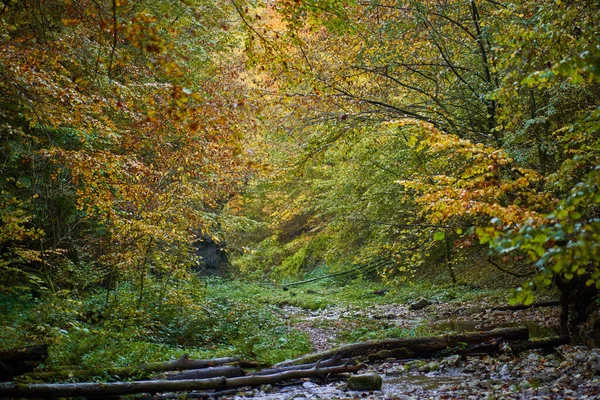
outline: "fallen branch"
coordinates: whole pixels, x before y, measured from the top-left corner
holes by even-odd
[[[336,366],[349,364],[353,364],[355,360],[344,358],[337,357],[333,357],[323,361],[318,361],[314,363],[295,365],[284,367],[275,368],[260,370],[250,375],[254,376],[263,375],[268,375],[275,374],[287,371],[296,370],[306,370],[310,369],[315,368],[318,364],[320,368],[327,367]]]
[[[369,360],[373,360],[389,358],[405,358],[430,356],[440,352],[462,347],[468,345],[486,342],[494,339],[512,341],[525,340],[529,338],[528,328],[506,328],[477,333],[434,337],[392,339],[376,340],[352,344],[312,354],[277,364],[275,367],[280,367],[313,362],[334,357],[361,357],[369,356]]]
[[[220,396],[233,395],[239,392],[239,389],[244,389],[243,388],[229,389],[221,391],[195,392],[185,392],[185,399],[214,399]],[[157,395],[140,397],[140,400],[172,400],[173,398],[177,398],[179,397],[172,394],[167,394],[165,395]]]
[[[0,350],[0,359],[2,362],[23,361],[42,361],[46,359],[48,355],[48,345],[38,345],[36,346],[31,346],[27,347],[4,350]]]
[[[491,257],[488,257],[487,262],[499,270],[505,273],[515,277],[521,277],[519,278],[528,277],[534,275],[535,271],[530,271],[526,273],[519,273],[508,270],[502,267],[497,263],[492,260]]]
[[[309,370],[292,370],[270,375],[237,377],[231,378],[220,377],[196,380],[166,380],[102,383],[79,383],[57,384],[33,384],[29,385],[8,383],[0,383],[0,397],[31,398],[90,396],[117,396],[138,393],[154,393],[216,389],[221,390],[237,388],[247,386],[257,386],[276,383],[285,380],[315,377],[323,377],[333,374],[359,371],[364,365],[346,365],[321,368],[318,366]]]
[[[61,380],[77,378],[104,377],[108,376],[122,378],[127,378],[135,376],[146,376],[152,373],[157,373],[171,371],[197,369],[205,368],[228,364],[240,363],[240,359],[232,357],[202,360],[196,360],[192,359],[186,354],[175,360],[163,362],[142,364],[138,366],[115,368],[111,368],[103,370],[93,369],[62,369],[54,371],[33,373],[27,374],[26,377],[30,379],[41,381]]]
[[[391,260],[379,260],[377,261],[372,261],[364,265],[345,271],[326,275],[306,280],[283,285],[282,287],[284,291],[285,290],[292,286],[296,286],[328,278],[340,276],[352,273],[364,269],[372,267],[376,267],[384,265]]]
[[[525,309],[534,308],[549,307],[560,306],[560,301],[556,300],[551,301],[538,302],[528,305],[522,305],[524,304],[496,307],[491,310],[495,311],[516,311]]]
[[[502,306],[490,308],[491,307],[483,308],[477,308],[465,311],[462,315],[471,315],[483,312],[490,311],[517,311],[531,308],[552,307],[556,306],[560,306],[560,301],[556,300],[546,301],[533,303],[529,305],[525,305],[521,304],[515,305]]]
[[[218,377],[228,377],[226,378],[241,376],[246,375],[243,369],[239,367],[233,366],[221,366],[219,367],[198,369],[188,370],[183,372],[173,373],[166,375],[166,380],[177,380],[198,379],[202,379]]]
[[[550,350],[563,345],[570,343],[570,338],[567,336],[561,336],[559,337],[554,337],[515,343],[511,344],[510,347],[514,353],[524,352],[523,351],[536,349],[541,350]]]

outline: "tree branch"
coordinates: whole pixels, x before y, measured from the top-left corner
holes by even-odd
[[[534,275],[534,272],[524,273],[516,273],[508,270],[502,267],[491,259],[491,257],[488,257],[487,262],[489,263],[496,268],[501,271],[512,276],[519,277],[529,277]]]

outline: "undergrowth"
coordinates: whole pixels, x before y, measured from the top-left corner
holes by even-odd
[[[242,295],[235,285],[220,284],[214,287],[198,279],[173,283],[163,294],[159,282],[149,279],[145,286],[144,300],[140,303],[138,287],[124,283],[119,286],[112,301],[107,306],[105,290],[99,290],[78,295],[69,292],[45,293],[37,297],[30,294],[0,293],[0,348],[13,348],[42,343],[49,344],[50,355],[44,367],[51,370],[63,366],[99,369],[174,359],[185,353],[194,358],[208,358],[226,356],[236,356],[269,364],[309,352],[312,347],[306,334],[288,327],[277,314],[252,298],[251,292]]]
[[[56,293],[0,293],[0,348],[12,348],[43,343],[50,344],[50,355],[43,368],[53,370],[65,366],[92,369],[103,369],[173,359],[185,354],[195,358],[237,356],[267,365],[310,352],[313,348],[307,334],[291,327],[293,321],[282,306],[289,305],[308,310],[317,310],[329,307],[368,307],[380,304],[406,304],[422,297],[439,302],[486,300],[504,302],[508,291],[483,289],[465,286],[439,286],[423,283],[394,287],[370,280],[326,279],[284,290],[280,285],[192,276],[185,279],[171,280],[167,286],[157,277],[148,277],[141,294],[138,286],[128,283],[119,284],[106,302],[106,290],[101,288],[84,292],[60,291]],[[338,333],[339,342],[352,342],[374,338],[424,336],[434,333],[427,325],[408,329],[370,325],[369,321],[356,320],[351,329]]]

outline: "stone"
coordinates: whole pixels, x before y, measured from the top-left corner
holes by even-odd
[[[427,362],[423,360],[414,360],[405,364],[405,367],[406,371],[415,370],[419,370],[419,369],[427,364]]]
[[[531,388],[531,384],[526,380],[519,382],[518,387],[521,389],[526,389]]]
[[[266,385],[262,385],[259,389],[265,393],[270,393],[274,392],[274,387],[272,385],[268,384]]]
[[[318,386],[318,385],[312,382],[304,382],[302,386],[306,389],[310,389]]]
[[[443,364],[449,366],[456,366],[460,363],[461,357],[460,355],[453,355],[445,358],[440,362]]]
[[[305,399],[308,397],[304,394],[302,393],[298,393],[289,397],[288,400],[299,399]]]
[[[348,387],[350,390],[361,391],[370,391],[381,390],[382,384],[382,378],[379,374],[375,373],[366,373],[368,374],[363,374],[351,376],[348,380]]]
[[[414,311],[421,310],[432,304],[432,302],[423,298],[422,298],[417,301],[413,303],[411,303],[408,307],[409,310]]]

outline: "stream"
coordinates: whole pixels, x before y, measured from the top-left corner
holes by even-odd
[[[377,372],[384,380],[380,391],[362,392],[348,390],[345,379],[334,381],[303,380],[287,386],[268,386],[240,392],[225,399],[241,399],[250,398],[275,400],[310,399],[493,399],[600,399],[600,350],[584,347],[562,346],[553,352],[529,351],[514,355],[508,347],[503,353],[493,357],[487,355],[462,357],[458,355],[419,360],[385,360],[385,362],[369,363],[363,372]],[[338,346],[343,335],[352,330],[370,327],[374,330],[389,327],[395,327],[409,331],[424,325],[432,328],[437,334],[450,333],[467,333],[503,327],[528,326],[532,339],[557,335],[558,308],[515,311],[484,311],[474,314],[450,305],[442,305],[419,311],[409,311],[405,305],[389,304],[374,306],[368,309],[332,307],[315,311],[289,306],[282,306],[279,312],[288,322],[289,326],[305,331],[311,339],[316,351]]]

